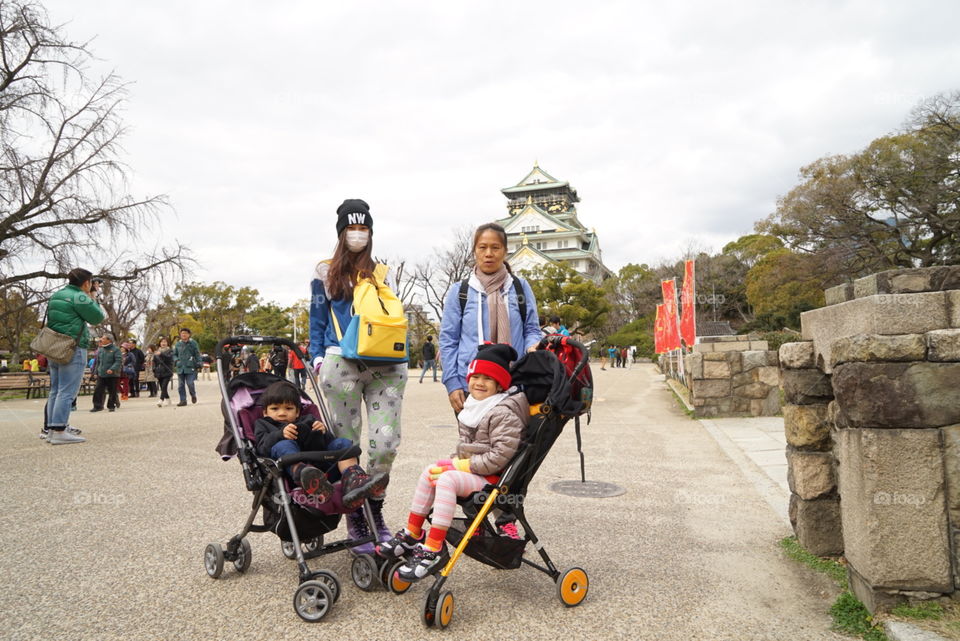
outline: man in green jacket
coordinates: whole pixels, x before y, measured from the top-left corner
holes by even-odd
[[[186,406],[186,391],[185,387],[189,387],[192,403],[197,403],[195,384],[197,374],[202,365],[200,350],[196,342],[192,339],[190,330],[185,328],[180,330],[180,339],[173,348],[175,367],[178,377],[178,389],[180,401],[178,407]]]
[[[104,394],[108,394],[107,407],[111,413],[120,405],[117,396],[117,387],[118,379],[122,370],[122,357],[120,349],[114,344],[110,335],[104,334],[100,339],[100,347],[98,351],[96,372],[97,380],[93,396],[93,408],[90,412],[98,412],[104,410]]]

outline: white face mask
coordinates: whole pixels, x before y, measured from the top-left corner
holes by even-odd
[[[355,253],[362,251],[367,246],[369,238],[369,231],[359,231],[347,230],[345,234],[345,240],[348,250]]]

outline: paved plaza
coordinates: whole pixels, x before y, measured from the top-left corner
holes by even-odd
[[[710,640],[843,639],[829,630],[833,584],[782,556],[776,542],[791,533],[778,506],[785,498],[778,469],[784,449],[774,421],[690,420],[651,364],[596,372],[596,400],[591,424],[582,426],[588,479],[618,484],[627,491],[616,498],[588,499],[562,496],[546,489],[553,481],[580,478],[572,423],[554,447],[530,488],[526,512],[558,567],[581,566],[590,574],[590,593],[579,608],[565,609],[548,577],[530,568],[500,572],[466,558],[457,565],[447,584],[457,600],[450,629],[424,629],[419,615],[425,584],[399,597],[385,591],[361,592],[350,580],[350,556],[343,552],[310,561],[311,568],[328,568],[340,576],[344,593],[322,623],[301,622],[291,606],[298,573],[272,534],[250,534],[254,560],[246,575],[237,574],[229,562],[220,580],[211,580],[204,571],[201,553],[208,542],[224,543],[240,529],[251,501],[236,461],[222,462],[212,449],[223,430],[216,383],[200,382],[198,405],[157,408],[150,398],[129,399],[117,413],[89,413],[90,397],[83,397],[72,421],[90,441],[81,445],[50,446],[38,438],[43,400],[0,401],[3,494],[0,503],[0,571],[5,639],[256,639],[260,638],[395,639],[625,639]],[[404,403],[403,440],[385,510],[392,528],[403,522],[418,472],[427,463],[450,454],[457,436],[443,388],[412,371]]]

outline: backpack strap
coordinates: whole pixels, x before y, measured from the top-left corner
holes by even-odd
[[[513,283],[516,294],[522,323],[526,323],[527,309],[527,303],[520,280],[517,276],[513,275]],[[464,279],[460,285],[458,298],[459,300],[461,317],[465,310],[468,295],[469,281]]]

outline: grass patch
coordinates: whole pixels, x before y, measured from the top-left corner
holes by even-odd
[[[779,545],[788,557],[819,572],[823,573],[833,579],[842,591],[830,609],[833,620],[833,629],[846,634],[860,637],[868,641],[889,641],[880,624],[875,623],[868,610],[849,590],[846,568],[837,559],[816,556],[803,548],[795,537],[791,536],[780,541]]]
[[[892,615],[900,617],[927,620],[939,620],[943,618],[944,614],[944,608],[937,602],[929,601],[911,605],[905,604],[894,607],[890,612]]]

